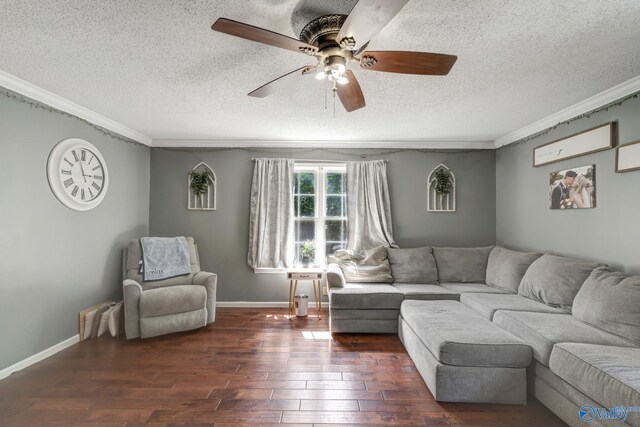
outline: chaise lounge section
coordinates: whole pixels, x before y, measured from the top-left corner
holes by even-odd
[[[401,307],[401,315],[399,321],[399,337],[437,401],[456,402],[499,403],[522,404],[526,403],[526,369],[531,362],[531,348],[521,340],[513,336],[460,303],[453,301],[405,301]]]

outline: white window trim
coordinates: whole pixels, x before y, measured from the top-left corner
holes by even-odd
[[[324,212],[326,195],[325,194],[325,185],[324,180],[321,182],[317,180],[316,185],[316,202],[315,207],[316,209],[314,217],[307,217],[315,220],[316,252],[316,259],[320,260],[319,265],[315,268],[326,268],[326,248],[325,231],[322,227],[324,222],[317,221],[319,212]],[[323,178],[327,172],[341,172],[346,173],[346,163],[335,163],[327,164],[321,163],[302,162],[294,164],[294,173],[307,171],[316,172],[316,178],[321,177]],[[255,274],[283,274],[290,270],[286,268],[253,268]],[[343,219],[346,217],[325,217],[325,219],[329,219],[336,218]],[[322,236],[322,242],[318,242],[318,236]]]

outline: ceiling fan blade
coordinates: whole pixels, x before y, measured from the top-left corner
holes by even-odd
[[[366,51],[360,59],[360,64],[363,69],[386,72],[408,74],[431,75],[447,75],[457,60],[457,56],[453,55],[423,52],[395,51]]]
[[[300,76],[305,74],[309,74],[316,67],[312,66],[305,66],[290,72],[271,81],[249,93],[248,95],[252,97],[263,98],[288,85],[294,80],[293,77]]]
[[[357,50],[352,52],[353,54],[353,56],[358,56],[368,48],[369,42],[368,42],[363,45]]]
[[[336,87],[338,97],[348,113],[349,112],[365,107],[366,105],[362,90],[354,74],[350,69],[346,73],[349,83],[342,85],[338,84]]]
[[[359,0],[352,10],[341,28],[336,40],[341,45],[357,51],[385,26],[407,4],[409,0]],[[354,43],[350,45],[349,38],[353,38]],[[346,39],[344,43],[342,39]]]
[[[281,34],[240,22],[224,18],[220,18],[211,26],[212,30],[224,33],[249,40],[293,51],[305,53],[312,55],[317,52],[317,48],[301,41]]]

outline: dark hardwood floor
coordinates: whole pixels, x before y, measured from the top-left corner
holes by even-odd
[[[287,320],[286,309],[227,309],[218,309],[217,323],[201,330],[144,340],[125,341],[106,337],[79,343],[56,355],[0,381],[0,426],[50,424],[69,425],[213,425],[217,427],[249,425],[266,426],[278,424],[317,426],[325,424],[411,426],[435,425],[494,426],[559,426],[564,424],[532,397],[527,406],[438,403],[434,400],[396,335],[329,335],[326,309],[322,320],[318,320],[313,309],[310,318]]]

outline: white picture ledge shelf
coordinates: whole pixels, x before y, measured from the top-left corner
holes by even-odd
[[[212,168],[204,162],[201,162],[191,169],[187,175],[188,203],[188,210],[212,211],[216,209],[217,187],[217,178]],[[195,194],[191,186],[193,178],[192,176],[192,172],[201,173],[206,172],[210,172],[210,181],[206,193],[198,195]]]
[[[431,171],[428,177],[427,212],[447,212],[451,213],[456,211],[456,178],[452,171],[445,165],[441,163]],[[436,175],[439,170],[443,170],[449,173],[451,184],[449,193],[445,194],[437,194],[436,187],[437,182]]]

